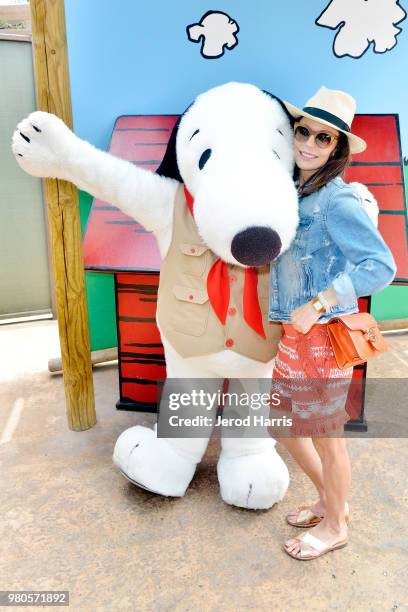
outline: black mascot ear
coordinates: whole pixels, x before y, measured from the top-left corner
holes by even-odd
[[[265,90],[262,90],[265,94],[271,97],[271,98],[275,100],[279,103],[290,122],[290,124],[292,128],[294,127],[295,119],[290,114],[282,101],[277,97],[269,92]]]
[[[180,182],[184,182],[180,174],[177,162],[176,149],[176,143],[179,125],[183,114],[178,119],[174,126],[169,140],[167,146],[164,156],[161,163],[157,169],[156,173],[162,176],[175,179]]]
[[[159,175],[174,179],[182,183],[184,182],[182,177],[181,177],[177,162],[176,147],[176,143],[180,122],[183,116],[186,114],[193,104],[192,102],[185,110],[175,123],[163,158],[161,163],[155,172]]]

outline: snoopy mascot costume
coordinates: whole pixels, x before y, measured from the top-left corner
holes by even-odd
[[[280,326],[268,321],[269,297],[269,267],[291,244],[298,222],[298,197],[293,181],[293,131],[290,117],[283,104],[277,97],[250,84],[230,82],[202,93],[187,109],[174,128],[161,166],[155,174],[99,150],[79,138],[55,115],[39,111],[31,114],[17,125],[12,146],[18,164],[32,176],[66,179],[95,197],[118,207],[156,235],[162,259],[157,306],[157,323],[164,348],[168,380],[207,379],[220,390],[228,377],[232,394],[235,380],[255,381],[270,379],[281,333]],[[165,496],[183,496],[206,449],[211,431],[200,437],[157,437],[157,429],[135,426],[123,431],[116,443],[112,460],[125,476],[139,486]],[[222,498],[226,503],[249,509],[268,509],[285,496],[289,481],[288,471],[265,427],[264,435],[256,437],[223,437],[217,470]],[[218,406],[203,405],[202,412],[207,415]]]

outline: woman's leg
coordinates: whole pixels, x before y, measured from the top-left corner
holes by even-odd
[[[344,509],[349,493],[351,481],[351,468],[346,439],[343,437],[329,437],[312,439],[318,453],[321,458],[323,469],[323,477],[326,494],[326,510],[324,522],[327,526],[336,530],[340,526],[344,525],[345,521]]]
[[[326,498],[323,480],[323,472],[322,463],[319,455],[311,438],[304,438],[278,437],[277,439],[289,452],[301,468],[310,479],[316,488],[319,498],[317,502],[312,505],[312,510],[319,514],[324,514],[326,507]]]
[[[319,496],[317,502],[311,507],[313,511],[319,514],[324,513],[325,507],[325,495],[323,483],[323,474],[321,461],[310,437],[295,437],[279,436],[279,428],[271,430],[272,437],[279,441],[288,451],[315,486]],[[278,391],[280,398],[280,409],[275,412],[271,406],[271,416],[278,419],[281,415],[280,410],[283,409],[291,414],[292,408],[292,400],[293,392],[291,388],[291,368],[294,365],[288,360],[287,353],[292,353],[295,349],[295,342],[296,332],[290,332],[288,337],[287,330],[288,326],[284,325],[282,338],[279,344],[273,372],[272,379],[276,384],[272,386],[272,391]],[[282,394],[282,389],[286,391]]]
[[[329,437],[325,438],[314,438],[313,443],[322,461],[323,475],[323,483],[326,496],[326,510],[325,515],[321,522],[310,530],[310,533],[330,545],[346,538],[347,532],[344,510],[350,488],[351,474],[350,462],[347,449],[346,440],[342,437]],[[298,541],[291,539],[285,543],[287,549],[295,554],[301,549]]]

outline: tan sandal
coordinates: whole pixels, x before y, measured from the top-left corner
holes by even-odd
[[[309,528],[314,526],[321,522],[323,515],[318,515],[314,513],[311,509],[311,505],[303,505],[298,507],[297,511],[288,513],[286,516],[286,522],[292,526],[302,528]],[[350,522],[349,508],[347,503],[346,505],[346,512],[345,519],[347,526]],[[291,515],[295,517],[294,521],[290,520]]]
[[[346,546],[348,542],[347,538],[332,545],[328,545],[318,538],[313,535],[309,532],[307,532],[300,537],[292,538],[299,543],[300,549],[297,553],[293,553],[283,546],[283,550],[291,557],[298,560],[309,560],[317,558],[327,553],[328,552],[342,548]],[[302,544],[306,544],[309,548],[309,550],[302,548]],[[310,554],[310,548],[318,553],[316,554]]]

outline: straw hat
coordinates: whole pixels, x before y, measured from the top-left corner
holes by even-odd
[[[356,102],[352,96],[342,91],[330,89],[322,86],[306,103],[303,109],[298,108],[288,102],[283,101],[289,113],[295,118],[306,117],[318,121],[323,124],[334,128],[340,131],[346,135],[349,141],[350,149],[351,153],[359,153],[365,150],[367,146],[366,142],[361,138],[354,134],[352,134],[350,130],[356,109]]]

